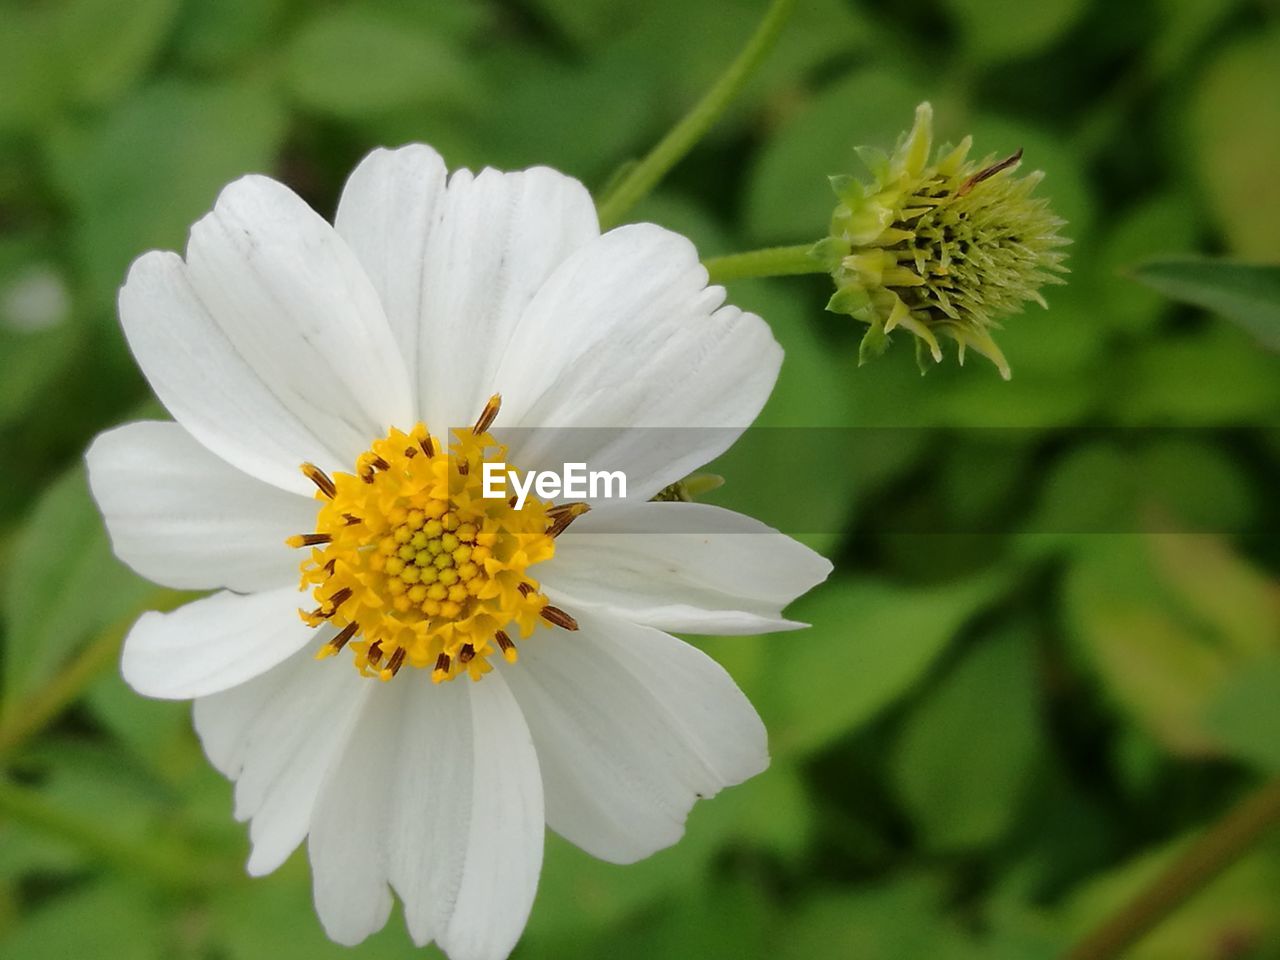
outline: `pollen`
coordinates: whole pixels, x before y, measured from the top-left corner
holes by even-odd
[[[445,447],[420,423],[407,432],[394,428],[355,460],[353,472],[329,476],[310,463],[300,469],[317,487],[318,510],[315,531],[288,538],[287,545],[308,550],[301,564],[301,588],[312,592],[316,606],[299,614],[312,627],[330,624],[339,631],[316,655],[323,659],[348,648],[361,675],[389,681],[408,667],[426,670],[432,682],[450,681],[464,674],[476,681],[492,669],[492,655],[514,663],[517,658],[513,629],[524,641],[540,626],[576,630],[574,618],[548,602],[528,570],[554,556],[556,538],[569,520],[585,511],[586,504],[549,504],[530,495],[518,511],[508,499],[483,497],[483,463],[506,462],[507,449],[488,432],[501,402],[495,395],[472,428],[453,431],[453,442]]]

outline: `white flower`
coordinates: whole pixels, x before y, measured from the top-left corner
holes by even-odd
[[[693,801],[759,773],[769,762],[761,720],[721,667],[665,630],[733,634],[790,629],[781,608],[828,575],[828,562],[754,520],[705,504],[648,502],[659,490],[721,453],[756,416],[773,386],[782,354],[761,319],[722,303],[687,239],[649,224],[626,226],[599,236],[593,202],[579,182],[547,169],[451,175],[431,148],[413,146],[369,155],[348,180],[333,227],[284,186],[256,175],[232,183],[192,231],[185,257],[154,251],[136,261],[120,294],[121,319],[134,356],[177,423],[132,423],[99,436],[87,454],[91,484],[119,556],[144,576],[172,588],[221,590],[168,614],[145,613],[125,640],[123,675],[143,695],[195,699],[195,725],[210,760],[235,783],[235,817],[250,821],[252,875],[270,873],[307,839],[319,916],[332,939],[353,945],[384,925],[396,891],[416,943],[434,941],[455,960],[506,957],[521,934],[537,887],[545,824],[600,859],[631,863],[677,841]],[[577,507],[473,500],[481,462],[497,455],[520,470],[559,468],[568,459],[626,471],[629,498]]]

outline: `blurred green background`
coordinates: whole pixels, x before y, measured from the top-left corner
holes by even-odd
[[[1070,286],[1048,290],[1052,308],[1011,319],[1001,341],[1015,372],[1007,385],[979,358],[920,376],[908,345],[859,370],[851,321],[822,312],[828,290],[822,278],[734,284],[731,297],[763,314],[788,352],[782,378],[762,422],[772,426],[936,428],[840,434],[812,540],[840,562],[832,581],[796,607],[808,633],[705,641],[757,704],[772,732],[772,769],[694,810],[684,842],[632,868],[606,866],[551,837],[537,902],[518,956],[1048,960],[1109,913],[1187,841],[1280,766],[1280,593],[1276,590],[1280,362],[1232,322],[1164,301],[1121,271],[1152,256],[1190,251],[1280,261],[1280,8],[1264,0],[860,0],[802,0],[779,46],[728,116],[635,215],[687,232],[706,255],[818,238],[831,211],[826,175],[854,170],[854,144],[890,146],[920,98],[933,100],[942,137],[976,134],[978,156],[1023,148],[1072,236]],[[120,635],[142,608],[177,603],[115,562],[87,493],[79,457],[97,430],[158,410],[121,340],[113,300],[129,261],[148,248],[177,248],[224,183],[249,170],[276,174],[329,216],[346,173],[370,147],[424,139],[456,166],[553,164],[597,189],[660,136],[733,56],[765,8],[759,0],[372,0],[339,4],[291,0],[5,0],[0,8],[0,796],[0,957],[320,958],[350,953],[326,942],[312,910],[304,853],[266,880],[244,878],[245,829],[231,820],[231,789],[202,759],[185,705],[143,700],[124,687],[115,665]],[[1280,958],[1280,837],[1270,837],[1129,954],[1140,960]],[[354,955],[384,958],[418,955],[396,918]],[[730,471],[727,492],[749,503],[760,482],[747,463]],[[1062,437],[1050,427],[1125,427]],[[1134,533],[1152,516],[1160,534]]]

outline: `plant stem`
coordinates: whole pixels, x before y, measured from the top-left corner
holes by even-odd
[[[1243,799],[1156,877],[1145,889],[1088,935],[1064,956],[1064,960],[1110,960],[1119,956],[1235,861],[1280,821],[1280,776]]]
[[[86,645],[73,660],[54,674],[45,685],[13,703],[7,704],[0,716],[0,761],[42,730],[80,697],[88,686],[116,659],[125,633],[138,615],[133,612],[105,629]],[[191,595],[163,589],[150,596],[141,608],[170,609]]]
[[[115,658],[119,651],[124,627],[106,630],[88,644],[73,661],[60,671],[44,686],[6,711],[3,721],[0,725],[0,758],[4,757],[42,729],[80,696],[83,691]]]
[[[808,255],[812,245],[803,244],[796,246],[776,247],[710,258],[704,261],[711,283],[722,283],[730,280],[777,276],[826,273],[826,269],[821,263]]]
[[[716,122],[762,61],[777,39],[798,0],[773,0],[764,17],[742,51],[706,94],[650,152],[624,175],[600,201],[598,213],[602,230],[613,227],[676,165]]]
[[[186,860],[174,851],[164,851],[153,844],[132,842],[104,830],[101,822],[58,809],[50,804],[39,793],[0,778],[0,814],[46,834],[66,841],[98,861],[124,871],[141,876],[168,890],[184,891],[203,886],[213,878],[185,867]]]

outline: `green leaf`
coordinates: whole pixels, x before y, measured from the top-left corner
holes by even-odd
[[[178,8],[178,0],[133,0],[125,5],[113,0],[72,0],[54,6],[58,13],[53,27],[56,55],[62,58],[64,80],[74,101],[87,104],[105,104],[119,97],[138,81],[163,44]]]
[[[735,879],[703,881],[688,878],[666,890],[661,902],[598,932],[567,929],[546,935],[525,933],[516,955],[522,960],[562,960],[566,957],[607,957],[611,960],[651,960],[656,957],[695,957],[701,960],[741,960],[768,955],[768,936],[775,922],[776,908],[765,890],[753,882]]]
[[[906,722],[893,762],[894,782],[927,847],[940,852],[983,846],[1001,837],[1014,823],[1037,760],[1044,748],[1039,724],[1040,692],[1034,666],[1034,647],[1029,632],[1009,631],[984,640],[922,701]]]
[[[543,163],[577,176],[593,186],[601,184],[620,161],[643,152],[649,143],[643,131],[654,126],[661,105],[651,52],[633,45],[618,44],[584,63],[568,62],[539,51],[512,51],[488,64],[491,86],[503,91],[475,118],[481,128],[486,161],[508,169]],[[618,91],[626,90],[625,109],[618,109]],[[553,123],[546,121],[550,115],[558,119]]]
[[[219,948],[212,955],[232,960],[338,960],[354,956],[351,948],[337,944],[327,937],[316,915],[305,858],[296,857],[269,877],[248,880],[243,884],[226,887],[216,892],[207,906],[211,920],[209,938]],[[396,909],[383,929],[361,944],[357,956],[371,960],[414,960],[425,955],[413,944]]]
[[[50,144],[51,174],[72,209],[75,251],[85,274],[90,299],[114,310],[114,298],[129,263],[148,248],[183,249],[191,224],[211,208],[218,191],[230,181],[250,172],[269,173],[285,131],[285,116],[267,88],[248,84],[220,87],[198,87],[166,81],[135,94],[100,121],[83,128],[62,128]]]
[[[1234,322],[1257,338],[1259,342],[1271,349],[1280,351],[1280,266],[1258,265],[1204,258],[1185,257],[1150,261],[1133,269],[1132,276],[1137,280],[1172,299],[1204,308]]]
[[[624,40],[635,49],[647,51],[665,114],[664,127],[670,125],[702,96],[740,52],[769,5],[761,0],[718,0],[714,3],[690,3],[685,0],[647,0],[640,12],[638,28]],[[708,136],[709,141],[733,142],[733,136],[768,113],[771,99],[799,94],[803,78],[835,58],[855,58],[874,46],[874,28],[856,6],[839,0],[807,0],[798,3],[772,49]],[[613,2],[609,8],[616,20],[619,5]]]
[[[51,41],[50,19],[45,8],[11,3],[4,8],[5,26],[0,32],[0,89],[5,93],[0,98],[0,133],[7,134],[39,126],[60,108],[61,91],[56,61],[51,61],[47,54]]]
[[[610,0],[535,0],[592,65],[588,71],[594,75],[597,63],[627,61],[632,65],[629,77],[613,73],[622,82],[614,92],[624,91],[625,110],[612,105],[611,112],[627,117],[641,137],[638,149],[645,149],[699,99],[738,54],[768,6],[761,0],[718,0],[714,3],[689,3],[684,0],[648,0],[642,5],[619,4]],[[811,71],[838,58],[847,58],[873,44],[872,31],[857,9],[841,0],[806,0],[796,6],[774,47],[707,137],[711,141],[727,141],[770,107],[769,99],[792,94]],[[653,112],[637,112],[637,103],[654,106]],[[570,129],[563,121],[548,125],[558,129]]]
[[[1028,57],[1047,46],[1065,33],[1086,10],[1084,0],[1040,0],[1032,5],[1013,0],[946,0],[945,4],[959,25],[965,45],[971,57],[983,63]]]
[[[731,843],[740,843],[789,860],[803,856],[816,823],[812,801],[798,770],[784,760],[777,760],[765,771],[745,783],[723,791],[709,802],[695,807],[697,819],[692,816],[688,836],[680,842],[688,844],[694,854],[700,853],[709,860]]]
[[[803,903],[791,915],[778,942],[778,960],[812,960],[825,957],[848,956],[863,960],[974,960],[981,955],[958,926],[946,918],[942,905],[941,884],[928,876],[907,874],[873,886],[859,887],[842,893],[822,892]]]
[[[687,890],[672,890],[659,909],[651,912],[638,924],[618,925],[592,955],[617,960],[652,960],[657,957],[695,957],[699,960],[739,960],[760,955],[777,908],[764,890],[755,884],[741,881],[732,885],[721,883],[690,884]],[[579,954],[570,941],[559,945],[560,952],[547,955],[549,960]],[[716,918],[715,924],[706,922],[710,916]]]
[[[1258,349],[1256,340],[1233,326],[1223,324],[1185,335],[1170,335],[1147,344],[1131,358],[1129,364],[1114,367],[1124,381],[1125,394],[1116,405],[1116,416],[1128,424],[1196,426],[1255,424],[1266,426],[1275,425],[1275,409],[1280,406],[1280,362],[1272,353]]]
[[[202,70],[228,69],[274,41],[281,15],[289,0],[220,0],[216,3],[184,4],[175,29],[174,46],[179,58]]]
[[[1115,385],[1122,393],[1113,402],[1114,416],[1125,424],[1197,426],[1222,425],[1237,426],[1243,423],[1272,424],[1280,399],[1280,362],[1273,354],[1259,349],[1254,339],[1232,325],[1220,324],[1204,329],[1166,335],[1149,343],[1109,371],[1119,382]]]
[[[466,59],[447,40],[431,31],[430,20],[420,16],[414,19],[389,17],[355,5],[321,11],[301,28],[286,50],[286,80],[292,93],[303,106],[347,119],[360,119],[368,114],[404,107],[464,103],[478,95],[478,81]]]
[[[1201,232],[1200,211],[1192,199],[1184,194],[1171,192],[1152,199],[1127,212],[1110,230],[1101,244],[1100,292],[1107,305],[1105,319],[1111,328],[1130,333],[1149,332],[1170,308],[1168,300],[1154,291],[1134,282],[1127,274],[1132,263],[1178,253],[1193,248]]]
[[[573,912],[535,908],[529,922],[528,937],[557,936],[583,929],[601,929],[662,900],[675,889],[707,880],[716,856],[735,843],[795,858],[804,850],[814,824],[812,804],[795,769],[776,757],[772,766],[763,773],[694,806],[681,842],[636,864],[619,866],[594,859],[553,834],[548,832],[544,866],[539,886],[539,904],[575,904]]]
[[[44,390],[64,375],[75,358],[84,333],[71,324],[64,323],[53,328],[26,333],[16,333],[0,328],[0,355],[5,358],[0,370],[0,427],[30,412]]]
[[[1280,656],[1274,656],[1236,671],[1206,707],[1204,722],[1206,730],[1219,741],[1230,754],[1269,772],[1280,772]]]
[[[919,421],[930,426],[950,426],[983,430],[996,423],[1005,428],[1053,428],[1083,420],[1096,405],[1102,382],[1095,374],[1098,365],[1092,362],[1073,365],[1084,349],[1090,353],[1102,344],[1095,337],[1085,342],[1079,334],[1092,335],[1074,322],[1074,317],[1054,312],[1060,307],[1056,298],[1048,313],[1033,305],[1030,313],[1010,318],[1008,327],[996,336],[1013,368],[1012,381],[1004,381],[986,360],[970,352],[963,369],[949,356],[929,370],[930,386],[913,406]],[[1047,371],[1051,349],[1044,344],[1059,344],[1063,359],[1055,371]],[[1040,341],[1031,351],[1021,351],[1021,346]],[[914,364],[903,365],[915,373]]]
[[[966,438],[967,442],[952,445],[942,453],[941,474],[942,485],[941,504],[945,517],[954,525],[953,529],[978,531],[999,530],[1009,523],[1009,491],[1018,487],[1020,480],[1031,467],[1038,435],[1030,431],[991,431]]]
[[[100,516],[90,497],[83,468],[78,466],[54,482],[42,496],[18,538],[0,598],[6,627],[4,634],[4,702],[7,707],[52,676],[87,637],[140,611],[156,589],[129,570],[113,556]]]
[[[1205,713],[1239,671],[1247,671],[1280,647],[1274,590],[1258,589],[1259,574],[1208,535],[1128,535],[1082,537],[1067,579],[1065,596],[1068,628],[1115,703],[1169,751],[1186,756],[1214,756],[1223,753],[1223,743],[1204,723]]]
[[[1198,47],[1216,27],[1235,13],[1241,0],[1159,0],[1152,19],[1162,27],[1150,46],[1149,61],[1156,76],[1164,76],[1181,65],[1195,53]]]
[[[1150,599],[1156,588],[1144,575],[1142,545],[1130,537],[1106,537],[1110,550],[1105,553],[1099,548],[1072,567],[1067,590],[1069,623],[1113,698],[1169,750],[1188,755],[1208,755],[1216,746],[1200,725],[1199,716],[1228,671],[1219,654],[1206,646],[1176,618]]]
[[[1153,433],[1151,441],[1125,443],[1102,441],[1090,442],[1068,451],[1053,463],[1038,491],[1039,501],[1028,528],[1058,536],[1098,533],[1118,533],[1185,528],[1190,530],[1233,532],[1245,530],[1256,507],[1250,480],[1235,460],[1224,455],[1214,444],[1190,439],[1190,435]]]
[[[161,813],[169,797],[145,772],[114,744],[45,737],[38,739],[20,753],[15,762],[22,772],[40,783],[40,802],[69,816],[99,824],[105,833],[144,846],[163,835]],[[0,876],[9,871],[16,875],[38,872],[70,874],[93,864],[87,853],[77,842],[47,829],[32,829],[17,821],[12,824],[13,838],[5,836],[4,855],[0,859]]]
[[[1280,155],[1280,99],[1264,91],[1280,89],[1280,28],[1240,33],[1245,38],[1219,52],[1205,72],[1187,112],[1187,133],[1200,183],[1233,250],[1246,258],[1268,261],[1280,260],[1280,232],[1275,227],[1280,218],[1280,181],[1275,174],[1275,158]]]
[[[1280,901],[1274,893],[1280,886],[1280,852],[1274,842],[1264,844],[1227,868],[1123,954],[1125,960],[1207,960],[1224,956],[1224,946],[1241,945],[1249,950],[1236,955],[1266,958],[1280,933]],[[1070,896],[1060,924],[1071,941],[1078,938],[1124,906],[1148,886],[1195,837],[1187,836],[1126,862],[1118,868],[1085,884]]]
[[[814,625],[804,632],[773,635],[764,639],[770,693],[759,692],[759,706],[769,728],[773,754],[784,758],[819,750],[862,725],[917,684],[953,638],[974,614],[993,600],[1008,581],[1002,574],[995,573],[933,587],[901,587],[875,581],[833,581],[796,604],[791,616]]]
[[[1267,571],[1256,567],[1234,550],[1224,538],[1211,535],[1170,534],[1151,537],[1149,541],[1156,570],[1169,586],[1185,614],[1204,626],[1232,657],[1251,662],[1280,649],[1280,586]]]
[[[158,700],[141,696],[127,685],[117,670],[110,670],[98,678],[86,691],[85,702],[99,721],[122,743],[132,749],[137,756],[160,770],[167,770],[190,759],[194,745],[191,736],[191,705],[185,701]]]
[[[177,0],[136,0],[125,5],[113,0],[65,0],[57,4],[5,6],[5,29],[0,34],[0,87],[6,94],[0,101],[0,130],[45,127],[68,106],[102,106],[120,97],[139,81],[164,42],[178,7]]]
[[[556,29],[578,46],[586,50],[595,49],[620,33],[633,29],[643,17],[644,11],[637,6],[627,5],[620,6],[610,0],[534,0],[533,4],[541,14],[554,23]]]
[[[113,960],[159,960],[173,955],[165,946],[168,939],[164,915],[158,905],[149,900],[146,891],[137,889],[120,879],[106,879],[53,897],[26,917],[10,936],[0,941],[0,953],[10,960],[65,960],[72,957],[109,957]]]

